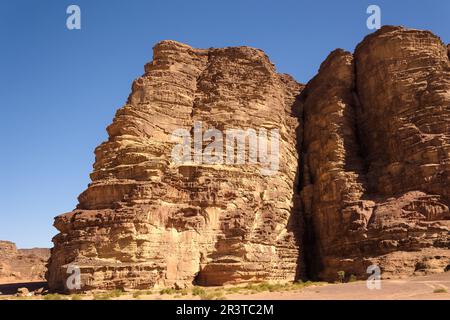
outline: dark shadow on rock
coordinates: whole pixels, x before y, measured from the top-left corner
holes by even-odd
[[[43,288],[47,289],[47,282],[25,282],[23,283],[16,283],[0,284],[0,295],[12,295],[16,294],[18,289],[21,288],[26,288],[31,292],[32,292],[38,289]]]

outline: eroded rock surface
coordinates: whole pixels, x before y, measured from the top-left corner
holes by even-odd
[[[60,232],[55,238],[47,277],[52,290],[65,290],[69,267],[80,267],[83,289],[142,288],[157,286],[185,287],[192,284],[211,285],[268,280],[292,280],[305,276],[334,281],[339,270],[367,279],[366,267],[378,263],[385,278],[450,270],[450,71],[448,47],[430,32],[393,27],[384,27],[363,40],[353,54],[339,49],[332,52],[305,88],[286,75],[280,75],[262,51],[246,47],[201,50],[172,41],[163,41],[155,46],[153,61],[145,66],[145,74],[134,82],[127,104],[119,110],[108,129],[109,139],[98,147],[90,185],[79,197],[79,205],[74,211],[57,217],[54,225]],[[203,134],[209,129],[278,129],[280,134],[279,171],[274,175],[263,175],[261,163],[241,165],[199,163],[195,156],[189,164],[176,164],[171,157],[172,148],[182,139],[174,140],[171,135],[177,128],[195,133],[195,123],[201,123]],[[252,152],[247,145],[245,150],[247,155]]]
[[[413,274],[425,270],[424,264],[434,265],[430,269],[443,272],[450,263],[450,210],[450,66],[446,47],[439,38],[427,31],[409,30],[398,27],[384,27],[367,37],[357,47],[354,55],[339,50],[332,53],[322,65],[318,75],[308,84],[301,97],[305,116],[303,183],[302,197],[305,208],[305,216],[310,219],[314,237],[310,238],[308,245],[319,254],[310,260],[318,277],[332,280],[338,271],[364,276],[367,266],[375,263],[380,265],[385,276]]]
[[[108,127],[109,139],[95,150],[96,158],[89,188],[80,195],[78,209],[56,218],[55,227],[61,232],[55,237],[48,277],[50,288],[64,289],[69,264],[80,268],[84,289],[101,288],[146,288],[154,286],[168,286],[181,287],[195,283],[209,285],[262,280],[294,280],[297,272],[300,228],[297,196],[294,191],[297,171],[296,132],[299,118],[291,112],[296,97],[302,87],[289,76],[278,74],[263,51],[246,47],[200,50],[172,41],[163,41],[155,46],[153,61],[146,65],[144,75],[135,81],[127,104],[118,111],[112,124]],[[171,135],[177,128],[193,131],[195,122],[202,122],[202,133],[213,127],[224,132],[228,129],[279,129],[281,156],[277,175],[261,175],[261,164],[239,165],[225,164],[175,164],[170,157],[176,142]]]
[[[50,254],[50,249],[43,248],[23,249],[17,249],[16,245],[12,242],[6,241],[0,241],[0,283],[24,282],[45,280],[46,264]]]

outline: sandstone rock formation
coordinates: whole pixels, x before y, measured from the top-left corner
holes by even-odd
[[[0,283],[24,282],[45,280],[46,264],[50,254],[50,250],[44,248],[22,249],[18,249],[14,243],[7,241],[0,241]]]
[[[385,27],[368,36],[357,47],[354,55],[340,50],[333,52],[322,65],[317,76],[307,85],[300,99],[304,108],[303,179],[302,197],[308,231],[312,234],[303,251],[313,251],[315,255],[309,260],[317,277],[332,280],[340,269],[348,274],[365,275],[366,268],[372,264],[379,264],[383,270],[383,276],[410,274],[427,268],[443,272],[450,263],[450,66],[446,47],[439,38],[427,31],[409,30],[397,27]]]
[[[119,110],[108,129],[109,139],[97,148],[91,185],[79,196],[79,204],[75,210],[55,218],[55,226],[60,232],[55,238],[47,277],[52,290],[68,290],[66,282],[74,266],[80,268],[83,290],[118,288],[146,288],[156,286],[184,287],[193,284],[210,285],[267,280],[292,280],[305,276],[335,281],[338,270],[365,278],[367,265],[379,264],[384,276],[398,276],[424,272],[443,272],[450,267],[450,70],[448,48],[431,32],[392,27],[384,27],[364,39],[353,54],[339,49],[330,54],[315,77],[304,87],[288,76],[279,74],[262,51],[246,47],[201,50],[172,41],[163,41],[155,46],[153,61],[145,66],[145,75],[134,81],[128,103]],[[177,129],[206,134],[212,127],[224,132],[228,129],[278,129],[280,134],[279,171],[274,175],[263,175],[261,163],[231,164],[204,164],[195,155],[190,163],[176,164],[171,157],[172,150],[183,138],[173,140],[172,133]],[[253,151],[246,145],[246,156]],[[204,149],[207,144],[204,140],[199,146]],[[194,124],[202,122],[201,131]]]
[[[296,131],[298,120],[292,112],[292,106],[301,86],[288,76],[278,74],[263,51],[246,47],[200,50],[172,41],[163,41],[155,46],[153,61],[145,66],[145,74],[134,82],[127,104],[118,111],[112,124],[108,127],[109,139],[97,148],[92,183],[79,197],[79,204],[76,210],[56,218],[55,227],[61,232],[53,240],[55,244],[49,266],[48,282],[52,289],[64,289],[69,265],[74,265],[80,268],[84,291],[94,288],[146,288],[154,286],[168,286],[183,287],[193,283],[213,285],[246,281],[295,279],[298,265],[300,219],[294,186],[297,172]],[[278,129],[280,134],[280,171],[274,176],[260,175],[261,164],[239,165],[225,164],[174,164],[170,153],[178,141],[173,141],[171,134],[178,129],[193,131],[195,122],[201,122],[205,131],[213,127],[224,132],[228,129]]]

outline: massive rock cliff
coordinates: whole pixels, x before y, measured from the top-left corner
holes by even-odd
[[[354,54],[338,50],[330,54],[321,67],[317,76],[307,85],[300,98],[304,111],[303,176],[302,197],[309,236],[305,250],[315,252],[308,261],[319,278],[332,280],[340,269],[348,274],[365,275],[368,265],[380,264],[384,276],[403,275],[426,270],[443,271],[450,265],[450,211],[450,66],[446,47],[439,38],[427,31],[409,30],[397,27],[384,27],[368,36],[357,47]]]
[[[61,232],[53,240],[55,244],[49,266],[48,280],[51,288],[63,289],[67,278],[73,269],[66,270],[70,265],[80,267],[83,289],[124,287],[141,288],[156,286],[184,287],[193,283],[213,285],[246,281],[295,279],[298,265],[300,224],[297,196],[294,190],[297,173],[296,131],[298,126],[297,116],[292,113],[292,106],[302,86],[286,75],[278,75],[263,51],[246,47],[200,50],[172,41],[163,41],[155,46],[153,61],[145,66],[145,74],[134,82],[127,104],[118,111],[112,124],[108,127],[109,139],[97,148],[92,183],[79,197],[79,204],[76,210],[56,218],[55,227]],[[280,141],[279,171],[274,175],[261,175],[263,168],[260,162],[246,165],[221,163],[211,164],[195,159],[190,163],[176,164],[170,156],[178,141],[173,139],[172,132],[182,129],[204,135],[212,127],[224,132],[228,129],[279,129]],[[246,143],[246,159],[251,151]],[[264,143],[271,141],[269,135]]]
[[[115,288],[145,288],[155,286],[217,285],[260,280],[292,280],[306,276],[334,281],[339,270],[365,278],[368,265],[379,264],[384,276],[408,275],[420,272],[442,272],[450,267],[450,67],[447,47],[430,32],[391,27],[384,27],[364,39],[353,54],[340,50],[332,52],[305,88],[286,75],[280,75],[262,51],[246,47],[201,50],[172,41],[163,41],[155,46],[153,61],[145,66],[145,75],[134,81],[128,103],[119,110],[108,129],[109,139],[98,147],[90,185],[79,197],[79,204],[75,210],[55,218],[55,227],[61,232],[55,237],[47,278],[52,289],[63,290],[74,266],[79,268],[83,290]],[[254,149],[244,143],[245,164],[222,162],[208,163],[196,152],[188,162],[178,163],[171,157],[175,147],[186,138],[195,149],[206,150],[209,142],[223,139],[211,134],[211,129],[279,130],[279,169],[267,175],[264,161],[249,161]],[[183,129],[194,136],[203,135],[201,140],[173,136],[174,131]],[[261,138],[258,145],[270,145],[268,135]],[[239,145],[231,145],[231,154],[239,153]]]

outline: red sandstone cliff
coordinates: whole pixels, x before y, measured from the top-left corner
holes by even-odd
[[[92,182],[81,195],[76,210],[55,218],[55,227],[61,232],[55,237],[47,278],[52,289],[64,290],[68,265],[80,267],[84,290],[99,288],[144,288],[154,286],[184,287],[193,283],[208,285],[267,280],[293,280],[304,275],[334,281],[339,270],[365,278],[367,265],[379,264],[384,276],[409,275],[422,272],[443,272],[450,266],[450,72],[448,48],[431,32],[392,27],[384,27],[362,41],[353,54],[340,50],[332,52],[305,88],[286,75],[280,75],[262,51],[246,47],[201,50],[172,41],[163,41],[155,46],[153,61],[145,66],[145,74],[134,82],[127,104],[119,110],[108,129],[109,139],[97,148]],[[174,129],[185,129],[192,132],[196,121],[202,121],[204,131],[214,128],[224,131],[229,128],[278,129],[280,133],[280,165],[276,175],[262,175],[260,164],[241,165],[213,164],[175,164],[170,156],[175,143],[170,137]]]
[[[145,74],[133,83],[132,92],[126,105],[118,111],[112,124],[108,127],[109,139],[95,150],[96,158],[89,188],[80,195],[78,209],[56,218],[55,227],[61,232],[53,240],[55,245],[49,267],[48,280],[51,288],[62,289],[66,283],[68,263],[80,267],[84,289],[97,288],[169,286],[183,287],[194,283],[212,285],[246,281],[296,279],[299,252],[299,215],[294,187],[297,172],[296,131],[298,121],[291,108],[301,87],[290,76],[278,74],[263,51],[246,47],[200,50],[172,41],[163,41],[155,46],[153,61],[145,66]],[[193,164],[175,165],[171,159],[171,151],[176,143],[170,137],[175,129],[192,130],[195,121],[203,123],[203,131],[213,127],[223,132],[230,128],[279,130],[281,155],[278,174],[271,176],[261,175],[261,165]]]
[[[313,265],[315,274],[322,279],[334,279],[338,270],[366,277],[366,267],[378,263],[382,268],[384,276],[402,275],[428,271],[443,272],[450,263],[450,211],[450,66],[446,47],[439,38],[427,31],[409,30],[398,27],[384,27],[368,36],[357,47],[354,54],[338,50],[332,53],[322,65],[317,76],[308,84],[301,97],[304,113],[305,132],[302,157],[304,157],[302,198],[311,236],[308,244],[315,255],[309,262]]]
[[[18,249],[14,243],[7,241],[0,241],[0,282],[24,282],[45,280],[46,267],[45,266],[50,255],[50,250],[45,248],[22,249]]]

